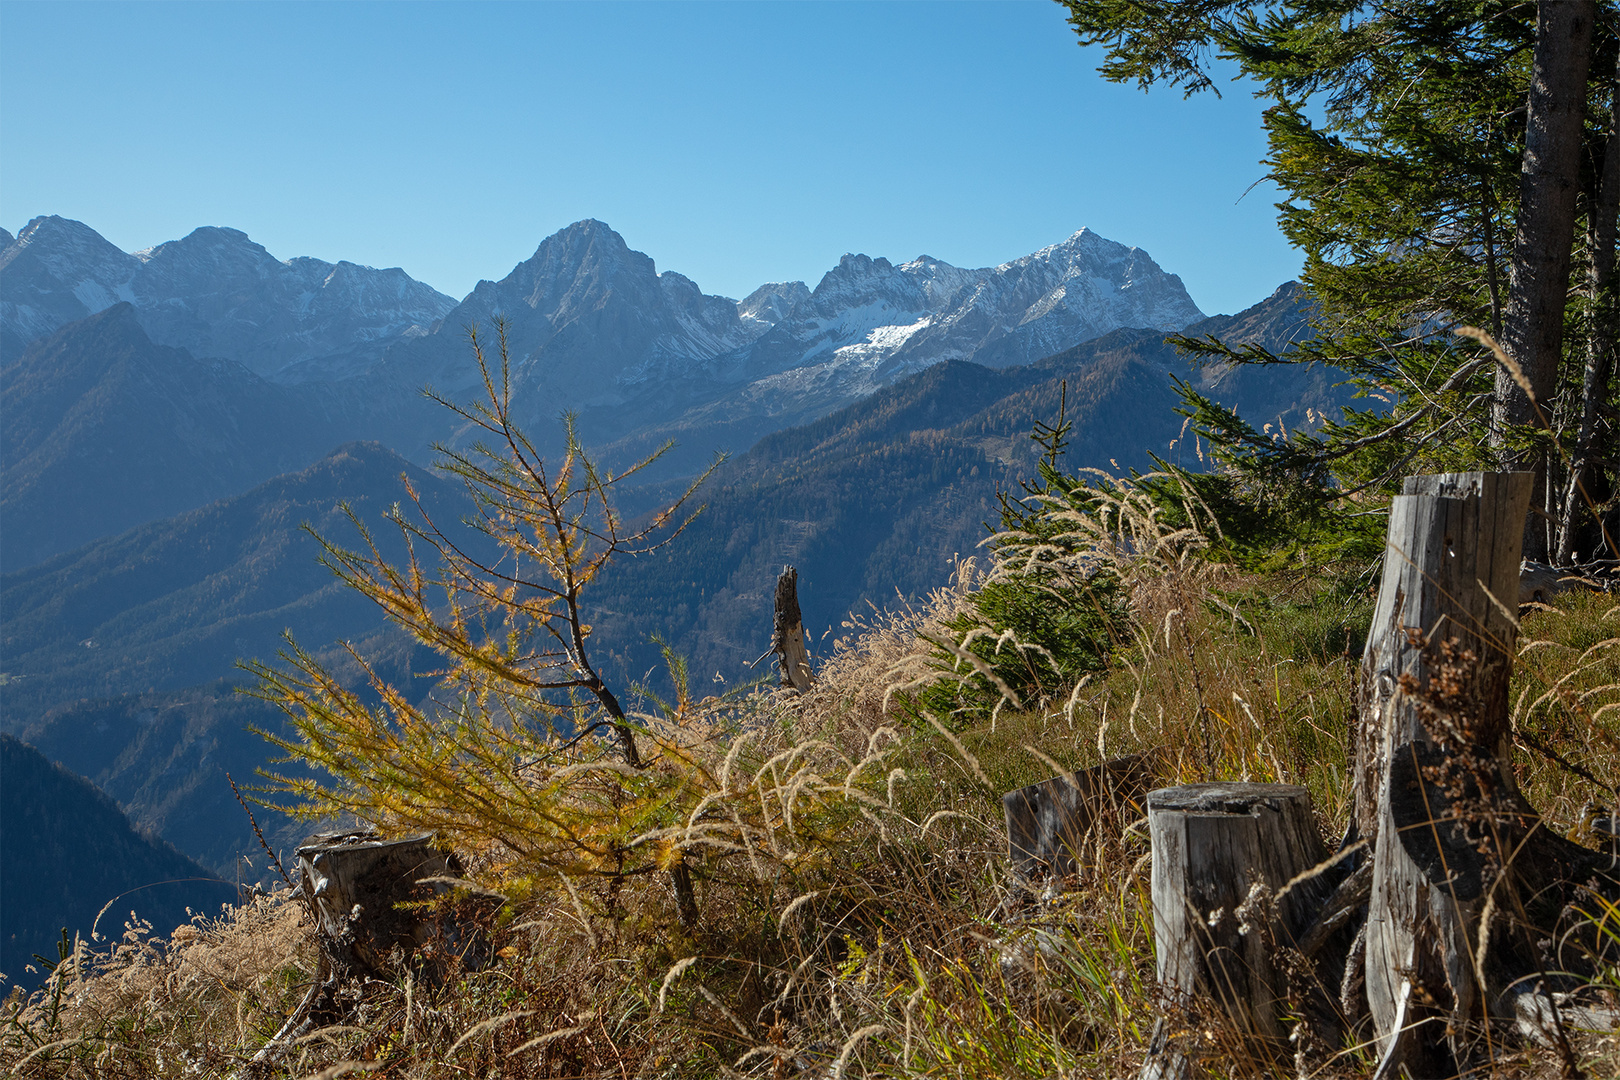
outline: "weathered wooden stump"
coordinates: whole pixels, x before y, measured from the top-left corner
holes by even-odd
[[[1483,836],[1516,801],[1507,697],[1517,631],[1514,615],[1520,587],[1520,551],[1531,490],[1530,473],[1412,476],[1392,503],[1383,575],[1362,667],[1361,714],[1356,733],[1356,824],[1360,836],[1374,844],[1372,892],[1366,934],[1366,999],[1390,1070],[1400,1064],[1425,1074],[1458,1068],[1470,1057],[1480,1003],[1473,953],[1488,875]]]
[[[1006,793],[1003,798],[1011,877],[1027,885],[1043,877],[1062,877],[1078,870],[1080,852],[1093,829],[1102,821],[1120,822],[1145,815],[1147,793],[1157,779],[1156,761],[1145,755],[1130,755],[1087,769],[1056,777]]]
[[[797,594],[797,570],[791,566],[785,566],[780,574],[775,591],[772,651],[777,654],[782,674],[782,685],[791,687],[801,693],[809,689],[813,679]]]
[[[1249,1039],[1257,1053],[1279,1052],[1288,1037],[1283,1018],[1291,1010],[1288,980],[1275,951],[1302,939],[1330,890],[1328,879],[1307,874],[1327,859],[1308,792],[1303,787],[1276,784],[1210,783],[1155,790],[1146,796],[1152,849],[1152,890],[1157,968],[1161,992],[1172,1006],[1201,999],[1215,1003],[1236,1031]],[[1182,1075],[1187,1068],[1182,1053],[1160,1030],[1142,1076],[1146,1078]]]
[[[1592,893],[1612,901],[1620,892],[1615,858],[1583,848],[1546,829],[1515,785],[1508,690],[1517,638],[1514,601],[1524,580],[1519,555],[1532,484],[1529,474],[1468,473],[1410,477],[1392,504],[1383,576],[1361,672],[1360,717],[1355,734],[1356,829],[1373,848],[1371,894],[1365,934],[1366,1004],[1382,1046],[1378,1077],[1459,1075],[1487,1063],[1496,1027],[1523,1026],[1527,1011],[1557,1016],[1555,1000],[1583,984],[1576,967],[1601,967],[1605,945],[1577,912],[1594,907]],[[1536,943],[1560,942],[1555,964]]]
[[[478,970],[489,963],[488,939],[475,919],[435,909],[427,903],[451,891],[464,872],[455,856],[434,846],[430,834],[385,841],[372,833],[321,834],[297,850],[304,891],[316,914],[323,950],[335,965],[354,974],[382,977],[403,963],[418,962],[435,981],[458,969]]]

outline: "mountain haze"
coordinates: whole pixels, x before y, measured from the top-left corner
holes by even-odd
[[[1055,418],[1063,396],[1074,428],[1066,464],[1115,470],[1149,466],[1148,451],[1168,452],[1180,429],[1170,375],[1203,381],[1223,403],[1242,402],[1247,416],[1302,426],[1305,408],[1328,409],[1344,397],[1331,372],[1288,369],[1194,370],[1165,343],[1163,331],[1121,329],[1034,364],[994,368],[955,360],[938,363],[810,424],[772,434],[722,468],[699,495],[708,508],[675,544],[645,557],[616,562],[589,591],[594,657],[620,686],[660,670],[656,632],[689,658],[700,687],[717,673],[734,682],[769,641],[772,585],[784,562],[800,569],[801,600],[815,655],[822,655],[848,613],[915,600],[947,579],[956,558],[974,554],[996,512],[996,494],[1034,471],[1031,421]],[[243,725],[276,728],[279,713],[233,694],[238,656],[272,657],[284,626],[304,645],[340,663],[334,640],[350,640],[413,696],[429,692],[435,657],[387,628],[372,605],[341,588],[315,560],[316,544],[295,527],[303,519],[341,543],[357,539],[336,504],[347,499],[387,546],[393,534],[379,514],[403,494],[397,476],[405,471],[444,522],[462,514],[459,490],[379,446],[359,444],[237,497],[139,528],[0,579],[0,641],[11,677],[0,689],[5,726],[103,787],[141,824],[223,873],[255,845],[223,779],[227,770],[241,778],[265,762],[269,748]],[[1237,318],[1270,348],[1285,349],[1308,314],[1297,291],[1286,288]],[[627,493],[626,511],[639,512],[670,496],[678,483],[655,483]],[[299,825],[267,811],[262,820],[278,846],[296,843]]]
[[[141,325],[156,343],[188,349],[193,355],[231,359],[264,376],[312,356],[336,356],[378,341],[429,329],[455,302],[395,268],[378,270],[348,262],[330,263],[307,257],[279,261],[237,229],[201,227],[183,238],[132,254],[123,252],[83,223],[52,216],[34,218],[14,239],[8,233],[0,250],[0,356],[15,357],[26,343],[123,301],[135,305]]]
[[[51,707],[79,698],[184,687],[230,676],[239,657],[273,657],[285,628],[296,627],[301,641],[319,647],[372,633],[380,622],[371,603],[343,586],[319,560],[320,546],[303,526],[351,547],[361,542],[343,507],[351,508],[391,558],[403,558],[404,548],[384,516],[395,503],[410,504],[401,476],[407,476],[428,507],[451,522],[468,510],[460,488],[374,444],[348,444],[299,472],[284,474],[237,496],[97,542],[0,578],[0,645],[10,679],[0,690],[8,728]]]
[[[33,988],[46,974],[26,971],[36,953],[55,963],[62,928],[90,943],[92,926],[105,905],[98,930],[103,939],[118,939],[132,910],[162,935],[189,920],[188,907],[202,913],[216,913],[218,904],[236,901],[238,891],[168,844],[139,835],[113,801],[82,777],[49,762],[38,750],[0,733],[0,817],[6,824],[0,835],[0,905],[4,911],[4,931],[0,938],[0,970],[6,977],[6,993],[14,986]]]
[[[132,304],[121,302],[30,345],[19,358],[0,369],[0,519],[3,568],[13,571],[92,540],[238,492],[250,485],[313,460],[339,440],[336,428],[308,397],[274,386],[233,361],[198,359],[182,349],[154,344],[143,330]]]

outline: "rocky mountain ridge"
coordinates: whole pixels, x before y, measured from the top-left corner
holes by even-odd
[[[671,271],[658,272],[653,261],[600,221],[585,220],[554,234],[501,282],[481,282],[428,339],[395,345],[373,370],[439,375],[441,390],[471,382],[460,334],[467,325],[489,326],[497,316],[506,318],[512,357],[530,390],[568,393],[574,406],[626,403],[648,384],[679,382],[729,387],[795,373],[768,385],[768,392],[791,395],[804,384],[838,383],[845,403],[944,359],[963,359],[995,367],[1027,363],[1123,326],[1175,331],[1203,317],[1177,277],[1160,269],[1146,253],[1081,230],[1063,242],[996,267],[965,270],[925,255],[897,266],[885,258],[847,253],[812,290],[802,282],[764,284],[741,302],[704,294],[692,280]],[[332,374],[318,362],[302,366],[299,377],[318,378]],[[459,354],[435,366],[442,353],[446,336]]]
[[[1161,270],[1146,253],[1081,230],[1062,242],[995,267],[963,269],[925,255],[901,264],[860,254],[847,254],[812,289],[802,282],[767,283],[742,301],[706,294],[689,278],[657,266],[603,222],[588,219],[559,230],[499,281],[482,281],[458,304],[403,273],[305,258],[279,261],[237,229],[206,227],[143,252],[124,253],[83,223],[41,216],[0,248],[0,350],[13,359],[27,343],[121,301],[134,305],[140,325],[156,344],[183,347],[195,356],[229,358],[276,382],[331,386],[330,396],[376,414],[398,413],[395,436],[358,416],[354,435],[381,436],[418,459],[442,432],[411,432],[423,417],[409,405],[424,384],[456,397],[478,390],[465,338],[467,329],[505,320],[517,396],[542,426],[562,408],[607,410],[592,433],[602,442],[731,394],[734,406],[766,418],[822,415],[941,359],[964,359],[994,367],[1029,362],[1124,325],[1174,331],[1202,317],[1178,278]]]
[[[185,348],[196,356],[229,358],[262,375],[272,375],[291,364],[314,357],[340,356],[379,341],[427,332],[455,303],[397,268],[379,270],[345,261],[334,264],[308,257],[279,261],[238,229],[203,227],[178,240],[128,254],[82,223],[54,216],[36,217],[14,238],[8,232],[0,249],[0,349],[10,360],[29,342],[123,301],[135,305],[142,328],[159,344]]]

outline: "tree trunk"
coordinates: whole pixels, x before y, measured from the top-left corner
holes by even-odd
[[[1299,1012],[1298,989],[1291,986],[1276,950],[1296,947],[1332,887],[1324,875],[1300,878],[1327,858],[1306,788],[1273,784],[1211,783],[1155,790],[1147,796],[1152,853],[1152,896],[1159,985],[1169,1004],[1196,1007],[1197,1000],[1212,1000],[1260,1058],[1281,1055],[1289,1037],[1284,1017]],[[1143,1077],[1167,1077],[1183,1072],[1181,1047],[1156,1037]]]
[[[809,689],[813,680],[797,595],[797,570],[791,566],[785,566],[779,577],[776,588],[773,639],[773,649],[778,655],[784,686],[789,686],[801,693]]]
[[[1607,400],[1613,365],[1617,310],[1613,277],[1620,212],[1620,61],[1617,61],[1611,108],[1611,130],[1604,152],[1602,169],[1588,213],[1588,244],[1591,254],[1587,288],[1592,308],[1586,361],[1582,384],[1581,413],[1570,475],[1563,502],[1555,562],[1562,567],[1574,563],[1577,529],[1585,508],[1601,500],[1593,494],[1598,471],[1593,460],[1600,447],[1610,441],[1599,434],[1602,406]],[[1602,538],[1610,558],[1620,558],[1620,549],[1611,535]],[[1603,526],[1600,514],[1597,521],[1601,533]]]
[[[1511,765],[1507,694],[1517,630],[1513,617],[1519,590],[1519,552],[1533,483],[1530,474],[1468,474],[1410,477],[1392,504],[1383,574],[1361,672],[1359,723],[1356,730],[1356,829],[1374,848],[1372,889],[1366,943],[1367,1001],[1389,1062],[1402,1061],[1418,1075],[1446,1075],[1440,1054],[1462,1061],[1470,1052],[1468,1032],[1480,1000],[1473,963],[1481,890],[1480,854],[1454,836],[1464,814],[1446,814],[1441,804],[1471,782],[1476,801],[1482,789],[1508,804],[1516,795]],[[1435,1019],[1434,1033],[1450,1030],[1449,1048],[1414,1024]],[[1468,773],[1433,782],[1449,760]]]
[[[1575,223],[1586,87],[1596,9],[1593,0],[1540,0],[1528,103],[1526,143],[1521,173],[1521,204],[1517,218],[1507,318],[1504,325],[1504,350],[1520,365],[1542,410],[1550,408],[1562,354],[1563,324]],[[1536,409],[1508,372],[1496,372],[1494,426],[1499,444],[1509,426],[1536,423]],[[1539,477],[1537,494],[1546,478],[1545,461],[1515,448],[1502,446],[1504,466],[1532,467]],[[1526,532],[1526,545],[1533,558],[1545,559],[1550,548],[1545,519]]]

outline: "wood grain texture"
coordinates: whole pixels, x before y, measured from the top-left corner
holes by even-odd
[[[394,966],[427,948],[430,954],[429,974],[442,976],[458,965],[475,969],[488,962],[488,942],[474,924],[408,905],[437,897],[451,888],[443,879],[461,878],[463,871],[454,855],[436,847],[429,833],[386,841],[371,834],[331,834],[316,837],[297,851],[303,888],[316,912],[323,950],[338,967],[362,975],[387,976]]]
[[[1446,855],[1463,849],[1450,834],[1455,823],[1421,776],[1454,761],[1491,774],[1473,780],[1509,802],[1516,794],[1511,766],[1507,691],[1515,648],[1520,551],[1532,480],[1529,473],[1467,473],[1412,477],[1392,503],[1383,575],[1360,677],[1360,710],[1355,737],[1356,828],[1373,846],[1373,882],[1367,930],[1366,983],[1368,1005],[1387,1058],[1421,1071],[1469,1056],[1468,1020],[1478,1010],[1478,988],[1472,967],[1481,888],[1478,867],[1447,866]],[[1402,830],[1429,830],[1429,843]],[[1443,747],[1438,757],[1424,748]]]
[[[1271,784],[1211,783],[1155,790],[1148,795],[1155,939],[1160,989],[1174,999],[1212,998],[1242,1032],[1264,1042],[1280,1045],[1287,1038],[1288,984],[1276,962],[1275,949],[1295,944],[1331,890],[1326,878],[1295,881],[1326,860],[1326,849],[1318,832],[1309,792],[1304,787]]]
[[[781,572],[775,589],[773,647],[778,656],[783,678],[782,683],[802,693],[811,687],[813,678],[797,595],[797,569],[787,565]]]
[[[1073,874],[1079,867],[1084,844],[1097,824],[1111,821],[1117,826],[1145,815],[1147,793],[1157,779],[1157,763],[1147,755],[1130,755],[1084,770],[1065,774],[1006,793],[1003,797],[1004,818],[1009,842],[1009,862],[1013,877],[1028,884],[1044,877]]]

